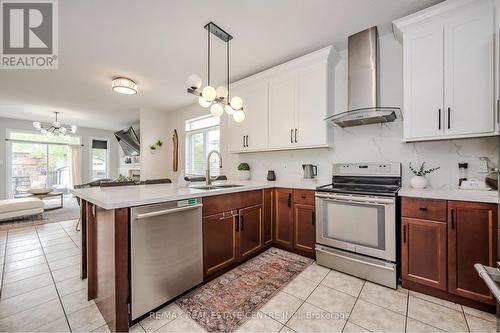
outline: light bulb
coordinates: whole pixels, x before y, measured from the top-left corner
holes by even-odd
[[[200,76],[196,74],[191,74],[187,79],[187,84],[188,88],[197,89],[199,89],[202,85],[202,80]]]
[[[216,88],[216,94],[217,98],[226,98],[228,94],[227,88],[224,86],[220,86]]]
[[[225,111],[228,115],[232,115],[236,112],[235,111],[230,105],[226,105],[225,107]]]
[[[41,129],[41,123],[39,122],[33,122],[34,129],[35,128],[39,130]]]
[[[235,110],[238,110],[242,108],[243,104],[243,102],[241,98],[237,96],[233,96],[235,97],[232,97],[230,103],[231,107]]]
[[[211,86],[206,86],[202,91],[202,95],[207,101],[212,102],[216,97],[216,90]]]
[[[65,127],[61,127],[60,130],[60,131],[62,134],[66,133],[67,129]]]
[[[47,130],[45,129],[41,129],[41,133],[43,134],[47,134]]]
[[[235,122],[240,123],[244,121],[245,117],[245,115],[243,111],[242,110],[238,110],[233,114],[233,118]]]
[[[198,101],[199,105],[205,108],[209,107],[211,104],[211,102],[206,100],[206,99],[201,96],[198,99]]]
[[[52,132],[47,132],[47,136],[51,138],[54,137],[54,133]]]
[[[77,131],[77,126],[75,125],[71,125],[71,133],[76,133]]]
[[[211,107],[210,110],[211,114],[216,117],[219,117],[223,115],[224,111],[223,107],[219,104],[218,103],[214,103]]]

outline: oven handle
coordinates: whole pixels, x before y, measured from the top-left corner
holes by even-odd
[[[366,203],[374,203],[386,205],[389,204],[394,204],[394,201],[395,202],[393,198],[383,198],[361,197],[356,197],[340,195],[331,196],[316,194],[315,196],[318,198],[329,201],[343,202]]]
[[[339,257],[343,259],[345,259],[360,263],[364,265],[368,265],[373,266],[378,268],[382,268],[391,271],[393,271],[393,268],[387,267],[377,264],[372,263],[365,261],[360,260],[352,257],[348,257],[340,254],[338,253],[332,253],[321,249],[317,247],[316,246],[315,250],[322,253],[332,255],[332,254]]]

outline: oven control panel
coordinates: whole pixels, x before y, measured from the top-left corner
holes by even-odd
[[[395,177],[401,176],[401,163],[334,163],[333,166],[333,175],[336,176],[390,176]]]

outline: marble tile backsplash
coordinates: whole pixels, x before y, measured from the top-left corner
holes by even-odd
[[[434,167],[441,166],[439,170],[427,176],[431,188],[452,189],[457,187],[458,179],[458,163],[465,162],[469,163],[468,175],[469,179],[483,180],[487,173],[479,172],[480,157],[486,157],[492,162],[491,166],[498,167],[499,149],[499,138],[495,137],[410,143],[401,142],[402,134],[402,122],[387,123],[341,129],[333,127],[333,149],[317,149],[239,154],[238,162],[246,162],[250,164],[253,180],[265,180],[269,169],[275,170],[278,180],[286,182],[300,182],[303,174],[301,165],[308,163],[318,165],[318,174],[316,181],[318,185],[327,184],[331,181],[331,163],[358,162],[401,162],[403,167],[403,184],[408,187],[410,179],[413,175],[408,167],[409,161],[416,165],[425,161],[427,167]]]

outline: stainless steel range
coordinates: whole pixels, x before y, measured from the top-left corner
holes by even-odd
[[[372,281],[393,288],[397,288],[396,241],[396,218],[397,194],[401,185],[401,163],[350,163],[348,164],[333,164],[333,171],[332,184],[316,188],[316,256],[318,264]]]

